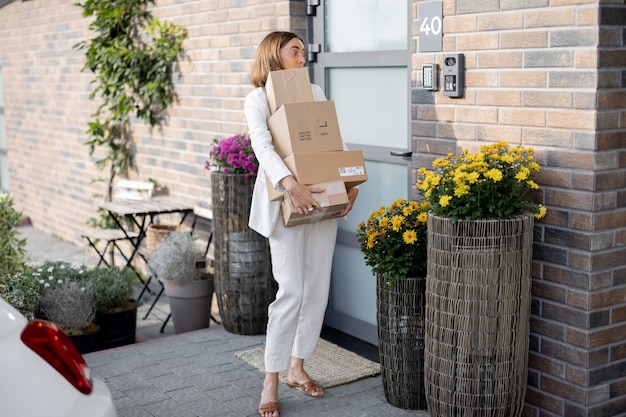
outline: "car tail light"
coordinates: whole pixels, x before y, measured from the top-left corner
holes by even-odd
[[[35,319],[30,321],[23,331],[21,337],[22,342],[47,362],[64,377],[79,391],[84,394],[90,394],[92,390],[92,381],[90,371],[83,358],[71,341],[54,323],[48,321]]]

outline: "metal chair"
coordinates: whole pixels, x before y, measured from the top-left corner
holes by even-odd
[[[115,254],[116,250],[124,259],[128,263],[129,259],[120,246],[121,243],[130,239],[137,239],[142,231],[132,232],[125,232],[119,229],[106,229],[90,228],[82,233],[81,237],[85,239],[90,247],[93,248],[99,257],[98,266],[102,264],[107,266],[115,264]],[[120,179],[113,185],[112,196],[113,201],[128,200],[151,200],[154,189],[154,183],[149,182]],[[99,247],[99,242],[104,242],[104,247]],[[106,259],[107,253],[109,256],[109,263]]]

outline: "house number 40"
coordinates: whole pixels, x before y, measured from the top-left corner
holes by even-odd
[[[441,34],[442,26],[442,22],[441,17],[436,16],[431,19],[427,17],[422,20],[420,27],[420,33],[426,36],[433,35],[437,35]]]
[[[431,2],[421,3],[419,6],[419,17],[420,21],[419,26],[419,52],[440,52],[442,49],[442,37],[443,33],[442,14],[442,1]]]

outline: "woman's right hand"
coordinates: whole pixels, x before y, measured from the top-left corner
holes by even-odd
[[[313,197],[312,193],[318,193],[324,191],[323,187],[306,186],[299,183],[293,176],[289,175],[280,181],[286,192],[288,193],[291,200],[298,213],[303,215],[310,214],[313,210],[321,208]]]

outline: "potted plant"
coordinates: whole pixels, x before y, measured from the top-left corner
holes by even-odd
[[[100,328],[100,347],[105,349],[135,343],[137,312],[138,302],[132,298],[134,272],[129,268],[121,268],[117,266],[94,267],[87,270],[85,274],[85,281],[90,283],[94,293],[96,312],[95,322]]]
[[[425,284],[427,261],[427,233],[428,203],[399,199],[390,205],[374,211],[366,222],[361,222],[357,229],[357,235],[366,263],[377,276],[377,313],[379,357],[384,390],[387,401],[394,406],[405,409],[426,409],[426,401],[423,381]]]
[[[96,312],[94,291],[91,284],[84,279],[85,266],[76,266],[64,261],[52,261],[48,260],[40,265],[33,268],[30,273],[33,278],[37,280],[41,286],[40,309],[38,315],[57,324],[70,338],[81,353],[88,353],[98,349],[98,334],[100,329],[94,322]]]
[[[9,274],[13,274],[21,272],[25,270],[28,259],[28,255],[25,248],[26,244],[26,240],[19,237],[17,229],[22,220],[22,213],[16,210],[13,205],[12,195],[0,192],[0,277]]]
[[[475,154],[465,150],[459,154],[436,159],[430,170],[423,168],[418,169],[417,190],[430,203],[431,211],[428,220],[428,265],[426,295],[425,367],[426,396],[430,413],[434,417],[453,415],[498,416],[520,416],[523,410],[527,376],[533,234],[533,216],[539,219],[545,215],[547,209],[531,199],[531,191],[538,188],[533,176],[540,170],[532,148],[510,147],[505,141],[483,146]]]
[[[203,250],[195,244],[189,232],[183,231],[175,231],[167,236],[158,244],[148,260],[148,269],[163,283],[165,293],[168,297],[175,333],[181,333],[208,327],[210,323],[210,313],[213,290],[213,280],[211,274],[202,273],[206,263]]]
[[[255,178],[258,170],[258,162],[251,146],[250,138],[248,134],[239,134],[220,140],[216,138],[213,141],[214,144],[209,153],[209,159],[205,163],[205,168],[210,169],[213,167],[226,174],[242,174],[247,178]]]
[[[267,308],[275,296],[276,287],[271,271],[269,245],[266,239],[248,227],[248,222],[253,191],[258,169],[258,163],[251,146],[250,137],[246,134],[239,134],[220,140],[215,140],[204,167],[211,171],[213,226],[215,262],[215,291],[222,324],[226,330],[232,333],[247,335],[262,334],[266,331],[268,316]]]
[[[36,312],[39,308],[42,286],[39,281],[27,273],[23,272],[18,272],[10,274],[6,274],[0,278],[0,295],[3,299],[14,307],[28,319],[34,318]]]

